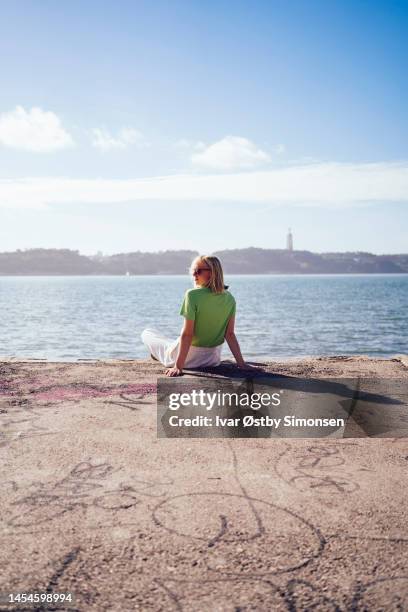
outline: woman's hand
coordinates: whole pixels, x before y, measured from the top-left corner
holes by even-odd
[[[181,376],[183,372],[182,373],[182,369],[178,368],[175,366],[171,368],[170,368],[165,371],[165,375],[174,377],[175,376]]]
[[[245,362],[239,362],[241,363],[237,363],[237,367],[241,369],[252,370],[258,370],[260,369],[259,366],[255,366]]]
[[[194,332],[194,320],[185,319],[183,328],[181,333],[179,346],[178,350],[178,354],[174,366],[170,368],[165,371],[166,376],[181,376],[183,372],[182,369],[184,365],[189,349],[191,345]]]

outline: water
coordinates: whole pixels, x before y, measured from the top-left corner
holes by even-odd
[[[236,331],[245,358],[253,359],[315,355],[358,354],[385,356],[408,352],[408,275],[286,275],[232,276],[225,279],[237,301]],[[188,276],[158,276],[38,277],[0,277],[0,356],[30,357],[61,361],[82,358],[143,358],[147,355],[140,339],[140,332],[144,327],[155,326],[171,337],[176,337],[182,325],[182,319],[178,313],[184,291],[192,286]],[[223,357],[231,356],[226,346]]]

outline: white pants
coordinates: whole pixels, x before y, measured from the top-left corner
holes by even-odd
[[[174,366],[178,354],[178,350],[180,342],[180,336],[175,340],[166,337],[155,329],[147,328],[142,332],[141,337],[143,342],[151,354],[166,367],[170,367]],[[221,356],[222,344],[214,347],[200,347],[190,346],[185,363],[185,367],[192,368],[203,366],[218,366],[221,360]]]

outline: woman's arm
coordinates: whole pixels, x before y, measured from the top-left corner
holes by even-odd
[[[174,367],[170,368],[165,372],[167,376],[178,376],[182,374],[182,370],[184,366],[185,362],[192,340],[194,333],[194,320],[184,319],[184,325],[181,333],[181,337],[179,346],[178,353]]]
[[[235,314],[229,320],[227,326],[225,334],[225,338],[238,366],[241,367],[246,367],[246,364],[242,356],[238,340],[235,334],[234,328],[235,324]]]

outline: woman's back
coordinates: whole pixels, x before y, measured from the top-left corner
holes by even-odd
[[[230,292],[226,290],[220,293],[216,293],[207,287],[199,287],[188,290],[186,293],[179,313],[187,319],[195,321],[194,330],[194,334],[192,342],[192,346],[210,347],[217,346],[223,343],[226,327],[231,316],[235,315],[236,305],[235,299]]]
[[[153,357],[170,368],[166,372],[166,376],[178,376],[182,375],[184,367],[210,367],[217,366],[221,363],[222,344],[226,341],[236,361],[238,367],[246,367],[234,329],[235,321],[236,302],[224,283],[223,269],[220,260],[215,256],[200,256],[195,257],[190,267],[190,271],[194,280],[195,288],[186,291],[180,312],[184,319],[183,327],[179,338],[175,341],[165,337],[156,330],[147,328],[142,333],[142,339]]]

